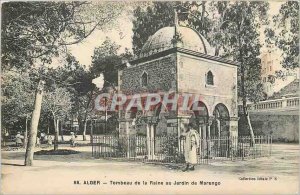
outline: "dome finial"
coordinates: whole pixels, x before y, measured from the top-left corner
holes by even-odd
[[[177,12],[175,7],[174,10],[174,26],[177,27],[179,25]]]
[[[178,38],[179,38],[178,34],[177,29],[179,26],[178,21],[178,17],[177,12],[175,6],[174,9],[174,36],[172,40],[173,46],[176,47],[177,47]]]

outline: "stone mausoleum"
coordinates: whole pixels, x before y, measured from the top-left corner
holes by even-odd
[[[122,93],[130,97],[136,94],[146,95],[148,93],[161,93],[188,94],[197,98],[193,101],[188,102],[188,110],[181,110],[179,105],[177,109],[172,111],[162,112],[167,105],[158,104],[155,109],[148,111],[142,111],[134,108],[127,111],[119,111],[119,131],[120,135],[143,135],[154,138],[155,136],[168,135],[179,136],[185,131],[184,126],[185,123],[196,123],[198,132],[202,138],[230,136],[238,136],[238,130],[237,83],[237,63],[230,60],[215,56],[213,49],[205,38],[192,28],[180,26],[178,25],[162,28],[150,37],[142,48],[139,57],[129,62],[118,71],[118,93]],[[194,103],[201,108],[197,111],[193,110]]]

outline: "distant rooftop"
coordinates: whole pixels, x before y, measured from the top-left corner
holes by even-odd
[[[284,87],[279,91],[275,93],[273,93],[275,94],[268,99],[279,99],[283,97],[294,97],[299,96],[299,79],[296,79],[289,84]]]

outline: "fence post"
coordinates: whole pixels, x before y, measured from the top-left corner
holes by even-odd
[[[109,156],[111,159],[113,150],[112,143],[112,137],[110,134],[109,139]]]
[[[270,136],[268,134],[267,138],[267,142],[268,152],[267,153],[269,157],[270,155]]]
[[[270,157],[272,154],[272,136],[270,136]]]
[[[99,145],[99,149],[98,154],[100,158],[103,152],[103,148],[101,147],[103,147],[102,143],[103,141],[103,137],[101,136],[100,135],[98,139],[100,139],[98,141]]]
[[[127,157],[129,160],[130,156],[130,145],[129,140],[130,142],[129,137],[129,135],[127,135]]]
[[[233,138],[231,135],[229,138],[229,144],[230,156],[232,162],[233,160]]]
[[[260,136],[260,157],[263,156],[262,154],[263,146],[262,148],[263,144],[263,136]]]
[[[254,150],[254,160],[256,157],[256,144],[257,146],[256,142],[257,144],[256,137],[257,136],[254,136],[254,140],[255,144],[253,144]]]
[[[92,151],[92,157],[94,157],[94,150],[93,139],[93,135],[91,135],[91,139]]]
[[[242,160],[244,160],[245,153],[244,148],[244,137],[242,137],[241,141],[242,139],[242,144],[241,142],[242,146]]]
[[[95,157],[99,156],[98,155],[98,149],[97,145],[99,145],[98,142],[98,136],[96,136],[95,139],[95,144],[94,142],[95,148],[94,147],[95,151]]]

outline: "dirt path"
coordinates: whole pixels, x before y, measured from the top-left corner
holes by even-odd
[[[2,152],[2,193],[9,194],[68,194],[72,193],[77,194],[98,194],[131,193],[135,194],[139,193],[154,194],[172,194],[176,193],[181,194],[215,194],[240,194],[244,192],[248,194],[258,193],[279,194],[294,194],[298,192],[299,154],[298,145],[274,145],[273,150],[273,156],[269,158],[254,159],[240,162],[216,162],[210,165],[200,165],[194,172],[183,172],[177,169],[169,169],[168,167],[160,165],[152,165],[134,162],[120,162],[97,159],[93,159],[88,148],[77,148],[82,153],[72,155],[60,156],[36,156],[34,167],[15,166],[23,164],[24,152]],[[96,185],[88,185],[84,182],[86,181]],[[204,182],[216,182],[209,184]],[[263,178],[269,180],[258,180]],[[169,181],[171,185],[167,185]],[[196,185],[192,185],[193,181]]]

